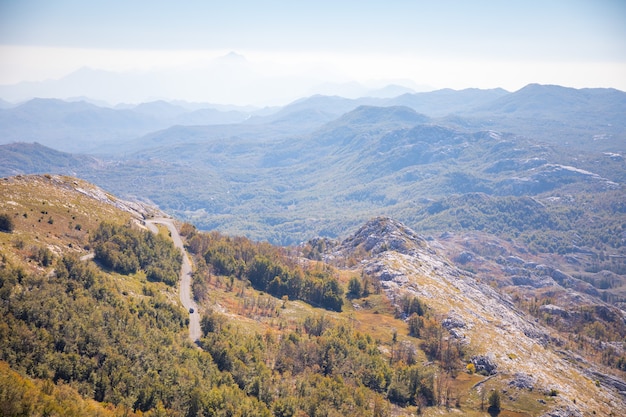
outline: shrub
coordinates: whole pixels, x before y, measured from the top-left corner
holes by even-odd
[[[148,281],[163,282],[168,285],[175,286],[178,281],[182,256],[179,250],[175,248],[172,242],[158,235],[154,235],[150,232],[137,230],[129,226],[120,226],[102,222],[92,237],[91,241],[94,245],[95,259],[107,267],[121,274],[133,274],[141,270],[145,271]]]
[[[34,260],[41,266],[46,267],[52,265],[54,258],[52,251],[46,247],[41,247],[37,248],[34,248],[31,257]]]
[[[363,287],[360,281],[357,277],[352,277],[349,282],[348,287],[348,295],[347,293],[348,298],[360,298],[362,294],[363,290]]]
[[[487,409],[491,412],[496,411],[496,412],[500,410],[501,408],[501,403],[500,394],[498,390],[494,390],[490,395],[488,399],[489,405],[489,409]]]
[[[8,214],[4,213],[0,215],[0,231],[6,232],[10,232],[9,233],[13,231],[15,226],[13,220]]]
[[[416,314],[418,313],[412,313],[407,322],[408,323],[409,331],[409,335],[413,337],[420,337],[421,333],[421,330],[424,326],[424,319]]]

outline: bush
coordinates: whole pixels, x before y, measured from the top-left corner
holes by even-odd
[[[491,412],[496,412],[500,411],[501,407],[501,403],[500,394],[498,390],[494,390],[490,395],[488,399],[489,405],[489,409],[487,409]]]
[[[37,262],[40,266],[47,267],[53,264],[54,256],[52,251],[46,247],[40,247],[38,248],[33,248],[33,252],[31,258]]]
[[[0,215],[0,231],[7,232],[9,233],[13,231],[15,226],[13,220],[8,214],[4,213]]]
[[[424,326],[424,319],[416,313],[412,313],[407,322],[409,330],[409,335],[413,337],[420,337],[421,333],[421,330]]]
[[[357,277],[352,277],[349,282],[348,289],[348,295],[347,293],[348,298],[360,298],[362,294],[363,290],[363,287],[360,281]]]

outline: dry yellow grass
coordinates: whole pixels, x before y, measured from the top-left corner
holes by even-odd
[[[485,305],[484,298],[470,287],[460,286],[465,281],[473,278],[445,276],[446,262],[439,260],[416,260],[397,254],[390,254],[385,261],[389,267],[407,277],[407,283],[403,288],[417,294],[434,312],[442,317],[453,311],[465,320],[470,352],[478,354],[494,353],[501,375],[481,385],[481,389],[507,389],[502,401],[504,409],[500,416],[523,417],[540,415],[550,406],[573,400],[586,412],[596,411],[598,415],[610,415],[612,397],[556,354],[523,335],[512,321],[515,317],[507,316],[494,306]],[[14,233],[0,233],[0,252],[21,262],[34,247],[46,247],[58,255],[69,252],[89,253],[89,235],[102,220],[125,224],[138,215],[117,208],[115,198],[87,183],[69,177],[47,176],[23,176],[0,180],[0,212],[9,214],[16,225]],[[394,307],[385,294],[373,294],[360,300],[347,300],[341,313],[330,312],[299,301],[274,299],[273,311],[261,312],[257,309],[246,307],[245,300],[257,299],[270,296],[248,288],[241,292],[241,283],[235,280],[233,288],[229,289],[229,278],[220,277],[220,285],[214,276],[208,302],[201,306],[201,310],[214,309],[234,318],[233,322],[244,332],[271,332],[277,334],[295,329],[309,315],[323,315],[334,321],[348,323],[358,331],[369,334],[380,343],[382,351],[388,350],[395,331],[399,340],[419,345],[419,340],[409,337],[406,323],[394,317]],[[423,415],[485,415],[480,409],[480,390],[474,387],[484,376],[461,374],[450,382],[453,391],[460,394],[460,409],[430,408]],[[164,293],[177,304],[176,289],[149,282],[140,273],[131,277],[112,274],[120,292],[137,299],[142,297],[145,290]],[[560,393],[558,397],[547,398],[544,391],[523,391],[508,388],[508,380],[516,371],[536,375],[539,386],[556,386]],[[351,278],[361,274],[357,270],[339,271],[339,280],[345,288]],[[394,415],[402,415],[411,411],[394,408]],[[29,262],[29,268],[42,269],[33,262]]]
[[[122,224],[127,222],[134,216],[129,212],[122,211],[113,204],[116,200],[89,183],[69,177],[42,175],[12,177],[0,179],[0,212],[9,215],[13,220],[15,227],[13,233],[0,233],[0,245],[9,245],[16,249],[20,255],[27,257],[29,251],[41,247],[46,247],[58,256],[64,253],[73,252],[80,254],[89,253],[89,234],[98,227],[99,223],[104,220]],[[93,195],[100,195],[102,199],[96,199]]]
[[[67,176],[47,175],[28,175],[0,179],[0,213],[7,214],[13,219],[14,229],[11,233],[0,233],[0,251],[16,263],[25,263],[31,269],[43,269],[34,262],[29,262],[29,257],[35,249],[44,247],[50,249],[57,257],[69,252],[84,255],[90,253],[89,236],[104,221],[127,225],[132,220],[139,221],[140,213],[119,209],[126,204],[88,182]],[[145,285],[156,291],[167,291],[166,286],[147,282],[144,273],[140,272],[133,276],[123,276],[114,273],[110,274],[120,291],[140,296]]]

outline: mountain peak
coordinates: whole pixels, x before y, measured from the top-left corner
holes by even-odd
[[[342,249],[349,251],[361,248],[367,252],[373,254],[377,254],[388,251],[393,251],[404,254],[414,253],[417,249],[426,247],[427,243],[425,239],[420,236],[414,231],[400,222],[388,217],[383,216],[372,219],[365,224],[353,235],[342,242]]]
[[[230,51],[228,54],[221,56],[216,59],[222,62],[235,63],[247,63],[248,61],[245,56],[242,55],[234,51]]]
[[[383,107],[367,105],[362,105],[342,116],[337,121],[339,122],[363,125],[396,122],[414,124],[426,123],[431,119],[406,106],[395,106]]]

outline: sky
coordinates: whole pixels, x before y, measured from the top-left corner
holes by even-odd
[[[0,86],[29,82],[26,94],[61,95],[96,95],[110,101],[140,101],[152,98],[162,98],[242,104],[276,103],[317,91],[361,93],[354,83],[374,89],[389,84],[401,84],[417,90],[479,88],[503,88],[513,92],[529,83],[556,84],[575,88],[610,87],[626,91],[626,0],[513,0],[435,1],[381,0],[251,1],[240,0],[202,1],[119,0],[100,1],[62,0],[0,0]],[[77,80],[51,83],[81,69],[82,83]],[[3,94],[17,96],[16,89],[0,89],[0,99]],[[102,84],[101,91],[92,84]]]

